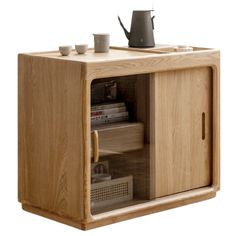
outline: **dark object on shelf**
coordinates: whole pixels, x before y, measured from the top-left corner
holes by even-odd
[[[109,166],[108,161],[99,161],[101,162],[91,163],[91,177],[93,177],[93,175],[100,174],[108,174],[109,172]]]
[[[132,17],[131,28],[129,33],[121,21],[120,17],[118,15],[118,19],[120,23],[120,24],[124,31],[126,36],[129,41],[129,46],[132,47],[139,47],[144,48],[153,47],[155,46],[155,42],[153,32],[154,28],[154,24],[153,20],[155,16],[151,16],[151,10],[148,10],[144,11],[133,11]]]
[[[91,89],[91,100],[92,104],[107,102],[116,100],[117,96],[117,83],[113,80],[106,82],[99,82],[92,84]]]

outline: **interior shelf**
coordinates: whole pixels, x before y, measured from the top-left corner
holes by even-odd
[[[142,149],[144,146],[144,124],[141,122],[119,122],[117,123],[107,124],[95,126],[91,128],[93,133],[94,129],[98,131],[99,143],[99,157],[113,155],[117,154],[121,154],[125,152],[137,150]],[[91,152],[93,153],[93,148],[91,148]],[[94,146],[93,144],[92,147]]]

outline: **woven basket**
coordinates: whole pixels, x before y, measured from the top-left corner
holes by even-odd
[[[133,177],[131,176],[126,176],[128,177],[124,177],[110,180],[98,183],[95,183],[91,185],[91,205],[92,209],[95,209],[103,207],[112,205],[118,203],[124,202],[133,199]]]

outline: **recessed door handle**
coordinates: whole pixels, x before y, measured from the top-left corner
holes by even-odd
[[[203,112],[202,115],[202,140],[205,140],[205,112]]]
[[[99,143],[98,132],[99,131],[95,130],[92,132],[93,140],[93,156],[94,162],[98,162],[99,160]]]

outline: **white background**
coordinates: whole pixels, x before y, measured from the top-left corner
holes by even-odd
[[[236,38],[235,34],[236,10],[233,0],[160,0],[156,1],[138,0],[115,1],[107,0],[42,0],[38,1],[28,0],[0,0],[0,7],[0,134],[0,235],[68,235],[76,235],[80,234],[93,235],[124,235],[128,233],[134,235],[215,235],[236,235],[236,189],[236,110],[235,106],[236,94],[236,70],[235,48]],[[221,181],[221,190],[214,199],[139,218],[92,230],[85,233],[74,228],[22,211],[20,205],[17,201],[17,53],[22,52],[54,50],[60,45],[66,44],[87,43],[92,47],[93,43],[92,32],[110,32],[112,45],[126,45],[127,41],[118,23],[116,15],[119,13],[125,25],[129,28],[132,9],[151,9],[153,4],[155,9],[155,33],[156,43],[182,44],[221,48],[221,54]]]

